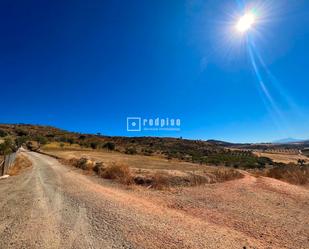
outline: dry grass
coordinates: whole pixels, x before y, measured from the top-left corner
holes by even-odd
[[[107,166],[101,162],[95,162],[85,158],[75,159],[77,158],[73,158],[69,159],[60,159],[60,162],[66,165],[68,165],[76,167],[89,172],[92,171],[96,173],[99,176],[103,178],[108,179],[115,180],[120,183],[129,185],[129,184],[133,183],[133,178],[130,170],[128,166],[121,164],[121,165],[113,163],[111,165]]]
[[[170,187],[170,180],[168,176],[163,172],[155,172],[152,178],[152,185],[151,185],[154,189],[161,190],[165,189]]]
[[[60,159],[60,162],[66,165],[75,166],[73,167],[79,168],[83,170],[92,171],[95,165],[96,164],[92,161],[86,158],[83,158],[83,157],[79,159],[74,158],[68,159]]]
[[[243,174],[242,174],[236,170],[227,168],[220,168],[211,171],[211,173],[207,171],[204,172],[202,171],[187,172],[180,174],[176,172],[171,172],[167,170],[163,171],[153,171],[135,172],[134,181],[137,185],[142,185],[161,190],[165,189],[169,189],[171,187],[189,187],[202,185],[206,184],[210,184],[232,180],[243,178]]]
[[[223,182],[238,179],[245,177],[238,171],[233,169],[225,168],[217,168],[219,169],[215,169],[212,173],[215,177],[214,181],[215,180],[217,182]]]
[[[102,178],[115,180],[122,183],[127,184],[133,183],[155,189],[167,189],[171,187],[188,187],[227,181],[241,178],[243,175],[236,170],[230,168],[220,167],[215,167],[184,162],[174,160],[170,161],[159,157],[152,156],[130,155],[114,152],[92,151],[48,151],[48,153],[59,157],[66,158],[63,162],[85,170],[92,170]],[[75,158],[81,155],[83,158],[77,159]]]
[[[115,180],[123,184],[127,184],[128,185],[133,183],[133,178],[130,170],[128,166],[124,165],[120,165],[112,164],[112,165],[105,168],[100,174],[101,177],[107,179]]]
[[[7,174],[12,176],[20,174],[23,170],[31,166],[32,164],[31,162],[26,156],[22,155],[18,155],[16,159],[14,164],[8,169]]]
[[[267,157],[271,159],[275,162],[282,163],[287,163],[285,164],[292,163],[297,163],[298,159],[305,160],[305,162],[309,162],[309,158],[304,155],[296,154],[291,154],[280,152],[282,153],[276,152],[278,153],[262,152],[253,152],[258,156],[263,157]]]
[[[244,177],[245,176],[235,169],[219,167],[221,168],[216,168],[208,171],[206,170],[203,172],[193,172],[187,180],[188,185],[191,186],[197,186],[205,184],[210,184],[224,182],[239,179]]]
[[[169,170],[192,171],[201,170],[201,166],[198,164],[186,162],[181,162],[176,160],[168,160],[164,158],[156,156],[130,155],[125,154],[117,152],[98,151],[82,150],[78,151],[72,150],[51,150],[46,153],[53,155],[66,159],[75,158],[79,158],[83,157],[88,158],[94,161],[98,161],[106,163],[108,165],[114,163],[119,164],[123,164],[127,165],[131,168],[147,169],[158,170]],[[206,166],[202,166],[203,168]]]
[[[283,166],[277,167],[267,170],[264,174],[265,176],[273,178],[297,185],[304,185],[308,183],[309,183],[309,166],[308,166],[286,165],[288,166]]]
[[[91,150],[89,149],[83,148],[79,145],[77,144],[63,143],[56,142],[52,142],[43,146],[41,149],[48,151],[51,150],[83,150]]]

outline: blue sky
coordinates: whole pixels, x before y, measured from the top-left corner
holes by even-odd
[[[305,0],[231,1],[204,0],[110,1],[14,1],[0,1],[0,72],[1,100],[0,123],[27,123],[51,125],[73,131],[131,136],[171,136],[198,139],[219,139],[238,142],[270,141],[286,137],[309,138],[309,69],[309,47],[309,2]],[[181,132],[126,132],[126,120],[128,116],[150,118],[181,118]],[[257,21],[250,33],[249,41],[234,29],[235,24],[243,11],[243,7],[257,10]]]

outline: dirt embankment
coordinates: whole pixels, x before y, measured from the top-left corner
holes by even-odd
[[[7,174],[11,176],[17,175],[23,172],[23,170],[29,167],[31,167],[32,163],[31,162],[26,156],[22,154],[18,154],[16,159],[13,165],[8,169]]]

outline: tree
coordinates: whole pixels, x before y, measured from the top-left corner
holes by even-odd
[[[15,143],[18,148],[22,146],[24,143],[25,145],[27,141],[30,140],[28,136],[20,136],[22,137],[18,137],[15,139]]]
[[[47,144],[48,141],[46,137],[38,135],[37,137],[36,135],[35,141],[37,141],[39,145],[39,146]]]
[[[3,155],[7,155],[15,151],[16,149],[16,147],[12,140],[10,138],[6,138],[3,143],[0,144],[0,154]]]
[[[15,132],[17,135],[18,136],[27,136],[28,135],[28,131],[21,128],[17,128],[16,127]]]
[[[99,144],[98,142],[92,142],[91,141],[90,146],[92,149],[97,149],[97,148]]]
[[[126,148],[125,150],[125,154],[127,154],[132,155],[137,154],[137,150],[135,148],[131,147],[130,148]]]
[[[84,135],[80,135],[79,138],[81,140],[85,140],[86,138],[86,136]]]
[[[115,148],[115,144],[111,142],[108,142],[104,144],[103,148],[105,148],[109,150],[114,150]]]
[[[29,150],[34,150],[34,146],[32,142],[31,141],[27,141],[26,146]]]
[[[67,140],[70,145],[74,144],[75,142],[76,141],[72,138],[68,138]]]
[[[3,137],[7,136],[7,133],[3,130],[0,129],[0,137]]]
[[[62,135],[59,139],[60,142],[65,142],[63,143],[67,142],[67,137],[63,136]]]

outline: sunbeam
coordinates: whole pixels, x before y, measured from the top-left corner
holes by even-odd
[[[284,115],[281,111],[269,90],[267,87],[260,71],[257,64],[255,55],[248,36],[247,43],[247,47],[250,60],[251,63],[258,82],[261,90],[263,94],[262,97],[263,102],[270,113],[271,117],[273,121],[277,127],[277,129],[283,133],[284,130],[285,132],[290,131],[290,128],[286,119]]]
[[[255,54],[255,56],[258,60],[261,65],[269,78],[269,80],[274,87],[275,87],[278,92],[290,109],[292,109],[297,115],[301,117],[305,117],[303,113],[302,113],[297,105],[290,95],[286,92],[282,85],[277,78],[270,70],[267,66],[262,57],[260,52],[256,46],[254,41],[251,41],[252,50]]]
[[[284,130],[286,134],[292,131],[288,124],[289,123],[284,113],[278,104],[283,101],[276,101],[278,94],[291,109],[297,110],[296,105],[284,90],[279,82],[266,65],[259,50],[258,50],[254,40],[257,37],[262,37],[262,33],[259,30],[259,24],[264,22],[267,15],[265,11],[268,7],[269,10],[269,5],[265,9],[265,5],[255,6],[252,5],[248,6],[241,0],[236,0],[237,4],[240,10],[239,11],[240,15],[234,17],[234,35],[231,37],[240,37],[236,41],[244,47],[246,48],[247,54],[255,76],[260,90],[261,90],[261,97],[265,106],[278,129],[279,130]],[[272,86],[277,92],[272,93]],[[268,18],[267,23],[271,20]]]

